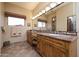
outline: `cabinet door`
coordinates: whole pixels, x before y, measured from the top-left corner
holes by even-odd
[[[47,49],[43,51],[47,51],[45,52],[45,56],[50,57],[62,57],[67,56],[67,52],[68,52],[66,49],[59,46],[54,45],[49,42],[51,41],[46,40],[48,41],[44,40],[46,41],[45,48]]]
[[[31,31],[27,31],[27,42],[30,44],[32,44],[32,37],[31,39],[32,35]]]
[[[48,50],[47,46],[47,42],[44,40],[42,40],[42,45],[43,43],[42,48],[42,55],[46,57],[48,52],[47,48]]]
[[[54,42],[51,43],[50,39],[45,38],[41,36],[40,36],[38,40],[38,46],[37,44],[38,51],[40,54],[41,55],[47,57],[66,57],[68,54],[67,55],[68,51],[64,48],[63,48],[59,45],[51,44]]]
[[[29,42],[29,38],[30,40],[29,36],[30,37],[29,35],[29,31],[27,31],[27,42]]]
[[[47,51],[46,44],[47,44],[43,38],[44,37],[39,37],[38,40],[37,49],[39,53],[43,56],[47,56]]]
[[[60,47],[53,45],[49,45],[48,49],[49,47],[49,51],[48,56],[59,57],[66,57],[67,55],[67,50],[64,49]]]
[[[53,55],[53,49],[52,44],[51,46],[47,40],[44,40],[43,46],[44,44],[43,50],[44,48],[43,53],[43,55],[46,57],[52,57]]]
[[[41,39],[38,38],[37,50],[41,55],[42,53],[42,45],[43,47]]]

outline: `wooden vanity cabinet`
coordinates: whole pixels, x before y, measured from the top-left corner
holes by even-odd
[[[32,34],[31,30],[28,30],[27,33],[27,41],[31,46],[32,44]]]
[[[62,57],[73,56],[71,57],[76,56],[76,44],[75,46],[76,42],[77,41],[71,42],[69,42],[55,39],[44,36],[40,35],[38,35],[38,39],[37,50],[40,54],[41,56],[50,57]]]
[[[38,36],[35,36],[37,40],[37,44],[35,48],[35,49],[41,56],[48,57],[73,57],[77,56],[77,40],[71,41],[67,41],[59,39],[58,39],[51,37],[38,34],[36,35]],[[32,44],[32,39],[35,37],[31,34],[33,34],[31,30],[28,30],[27,33],[27,41],[31,46]]]

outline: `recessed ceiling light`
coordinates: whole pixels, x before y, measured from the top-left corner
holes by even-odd
[[[50,7],[46,7],[45,10],[47,11],[51,9]]]
[[[55,3],[51,3],[50,6],[52,8],[56,6],[58,4],[54,2]]]

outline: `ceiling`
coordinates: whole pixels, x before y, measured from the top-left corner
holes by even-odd
[[[24,8],[30,10],[31,11],[36,8],[36,6],[40,3],[38,2],[11,2],[11,4],[14,4]]]

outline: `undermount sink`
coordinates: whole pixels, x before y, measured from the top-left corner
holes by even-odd
[[[51,35],[55,35],[53,34],[48,34]]]
[[[64,35],[63,35],[55,34],[57,35],[53,34],[49,34],[50,36],[61,37],[66,38],[70,38],[70,36]]]
[[[50,34],[48,35],[58,36],[62,36],[64,35],[58,34]]]
[[[60,35],[54,34],[48,34],[51,36],[58,36]]]

